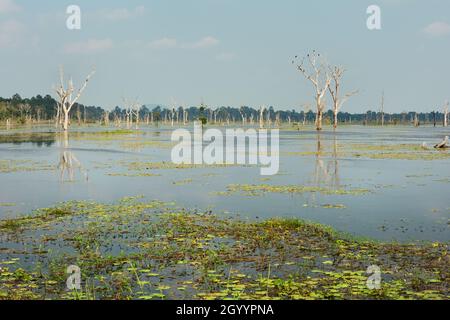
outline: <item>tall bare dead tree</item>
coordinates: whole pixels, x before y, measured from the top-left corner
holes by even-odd
[[[308,54],[297,64],[297,69],[301,72],[306,79],[310,81],[314,88],[315,93],[316,113],[316,119],[315,124],[318,131],[322,130],[322,125],[323,113],[325,106],[324,97],[329,87],[331,82],[331,78],[328,72],[328,64],[319,53],[314,50]],[[293,64],[296,63],[294,59]]]
[[[328,88],[333,104],[333,109],[334,121],[333,126],[336,130],[338,123],[338,115],[344,103],[352,96],[358,93],[356,90],[346,94],[342,98],[340,95],[340,91],[343,78],[345,72],[346,72],[345,68],[339,66],[329,67],[329,72],[332,82]]]
[[[92,71],[86,78],[83,84],[74,97],[75,88],[73,82],[71,78],[69,79],[67,88],[65,87],[64,80],[64,72],[63,67],[60,67],[60,85],[55,89],[57,94],[59,98],[58,104],[60,105],[58,109],[62,111],[63,118],[62,125],[64,131],[68,131],[69,123],[69,115],[71,110],[74,105],[79,99],[86,88],[90,79],[96,71]]]

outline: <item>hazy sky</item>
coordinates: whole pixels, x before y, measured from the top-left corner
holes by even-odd
[[[368,109],[378,110],[382,89],[386,91],[386,111],[390,112],[411,109],[427,111],[442,106],[445,100],[450,98],[450,0],[342,0],[338,1],[262,0],[160,0],[156,1],[78,0],[0,0],[0,96],[10,97],[17,92],[25,97],[41,94],[53,93],[52,86],[58,79],[58,66],[62,64],[78,85],[94,66],[97,71],[80,102],[110,108],[121,103],[122,97],[138,98],[143,103],[169,104],[171,97],[177,102],[189,105],[198,104],[202,98],[211,106],[272,105],[278,108],[300,108],[301,104],[312,101],[311,87],[291,64],[293,55],[302,55],[313,49],[320,51],[333,63],[343,65],[348,69],[343,90],[359,89],[360,93],[344,106],[345,111],[364,112]],[[366,26],[366,9],[371,3],[381,6],[382,31],[369,31]],[[71,4],[80,5],[82,12],[82,30],[68,30],[66,26],[66,7]]]

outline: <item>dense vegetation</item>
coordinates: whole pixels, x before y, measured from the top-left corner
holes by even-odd
[[[9,120],[22,123],[30,122],[51,121],[55,119],[57,110],[57,101],[49,95],[42,96],[38,95],[31,98],[22,98],[18,93],[10,98],[0,98],[0,121]],[[193,106],[185,109],[188,121],[197,120],[204,116],[210,122],[216,121],[221,122],[242,122],[243,117],[248,122],[256,122],[260,113],[259,109],[247,106],[237,107],[223,106],[215,109],[206,107],[201,112],[201,107]],[[272,105],[265,113],[265,118],[273,121],[297,123],[305,122],[310,123],[315,121],[315,113],[311,109],[304,111],[289,110],[277,111]],[[182,122],[182,108],[170,108],[160,105],[143,105],[139,110],[140,119],[151,119],[156,122],[161,121],[167,121],[173,117]],[[105,120],[105,109],[98,106],[87,106],[80,104],[76,104],[70,114],[72,122],[99,122]],[[338,116],[339,122],[346,123],[369,124],[381,124],[381,112],[369,111],[365,113],[355,114],[340,112]],[[404,124],[414,122],[416,112],[403,112],[384,115],[386,124]],[[431,123],[442,124],[444,116],[442,112],[431,112],[427,113],[417,113],[418,120],[422,123]],[[108,120],[125,119],[127,112],[126,108],[118,106],[108,114]],[[331,123],[333,118],[332,110],[328,110],[324,115],[324,123]]]
[[[0,299],[245,299],[448,299],[448,245],[437,243],[417,245],[412,244],[379,243],[355,239],[336,232],[328,227],[291,219],[275,219],[259,222],[242,221],[235,218],[220,218],[210,213],[189,212],[170,203],[144,200],[140,197],[123,198],[116,205],[91,202],[71,202],[39,210],[34,214],[0,222],[0,232],[4,234],[6,243],[13,244],[13,249],[5,249],[0,256]],[[81,289],[73,291],[66,291],[67,267],[74,264],[81,269]],[[367,269],[372,264],[381,269],[381,282],[378,290],[369,288]]]

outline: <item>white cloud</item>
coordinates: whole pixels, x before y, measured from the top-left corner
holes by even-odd
[[[163,49],[176,48],[177,46],[177,40],[172,38],[163,38],[150,42],[149,44],[149,48],[154,49]]]
[[[7,13],[16,12],[20,10],[20,7],[12,0],[0,0],[0,14],[3,13]]]
[[[234,53],[230,53],[226,52],[225,53],[221,53],[216,56],[216,60],[221,61],[230,61],[236,58],[236,55]]]
[[[21,41],[24,34],[25,28],[21,23],[15,20],[10,20],[0,23],[0,48],[12,47],[18,45]]]
[[[215,38],[211,36],[207,36],[193,43],[189,43],[182,46],[185,48],[194,49],[198,49],[211,47],[216,45],[219,44],[220,41]]]
[[[445,36],[450,34],[450,25],[445,22],[441,22],[437,21],[439,22],[434,22],[423,29],[424,33],[430,36],[436,37]]]
[[[114,46],[112,40],[108,39],[100,39],[102,40],[95,39],[91,39],[84,42],[76,42],[68,43],[64,48],[64,52],[70,54],[92,54],[102,52],[110,49]]]
[[[119,8],[106,11],[103,11],[101,15],[107,20],[116,21],[128,20],[129,19],[141,16],[145,13],[145,7],[143,6],[139,6],[133,9],[123,8]]]

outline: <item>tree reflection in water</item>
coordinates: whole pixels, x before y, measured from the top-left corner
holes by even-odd
[[[63,132],[60,136],[61,148],[61,152],[59,157],[59,161],[58,168],[60,171],[60,178],[62,182],[66,181],[65,176],[67,173],[67,181],[74,181],[75,171],[77,168],[81,174],[83,174],[87,182],[88,180],[88,175],[82,166],[80,161],[76,158],[75,154],[71,151],[69,147],[69,143],[68,132]]]
[[[318,188],[326,188],[332,190],[339,190],[341,187],[339,173],[338,144],[338,140],[336,135],[333,136],[332,144],[328,145],[323,142],[321,133],[317,133],[316,142],[315,163],[312,184]],[[316,205],[316,193],[311,193],[311,201]]]

